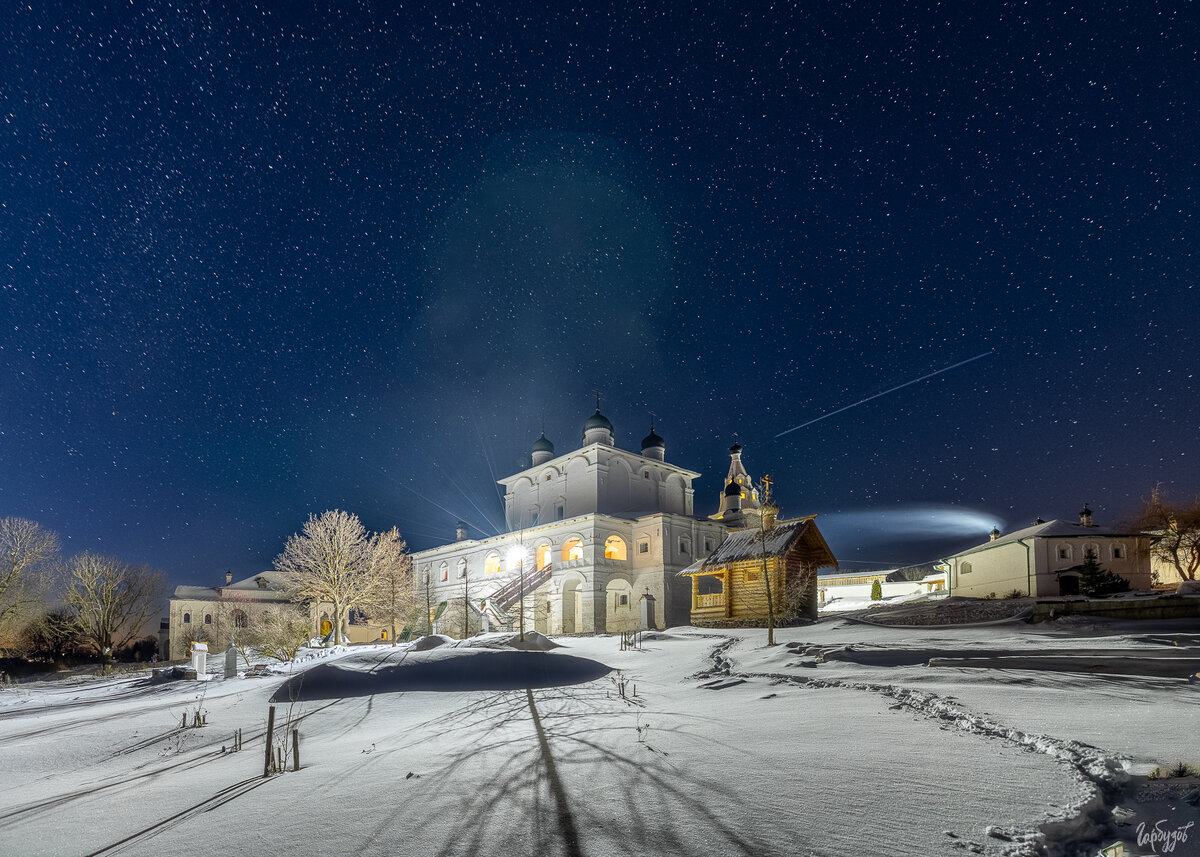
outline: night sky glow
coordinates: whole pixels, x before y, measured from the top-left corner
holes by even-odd
[[[640,6],[469,4],[345,4],[35,3],[10,7],[0,24],[0,514],[32,518],[61,533],[68,552],[89,548],[164,568],[174,582],[210,583],[263,570],[310,512],[345,507],[375,530],[396,525],[417,549],[452,539],[457,517],[486,535],[503,523],[495,478],[514,471],[543,426],[560,453],[575,447],[598,388],[621,447],[635,449],[653,418],[670,460],[698,471],[696,513],[714,511],[735,432],[754,477],[770,472],[785,515],[814,513],[846,565],[924,561],[1041,517],[1073,517],[1086,500],[1103,524],[1128,516],[1155,483],[1182,497],[1200,491],[1196,259],[1200,134],[1200,31],[1194,7],[1168,3],[802,4],[676,4]]]

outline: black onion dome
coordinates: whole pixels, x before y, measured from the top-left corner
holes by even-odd
[[[725,496],[736,496],[740,495],[742,490],[740,485],[734,481],[730,481],[724,492]]]
[[[641,447],[643,450],[651,448],[665,448],[665,443],[663,438],[654,431],[652,426],[650,432],[642,441]]]
[[[538,439],[534,443],[532,447],[532,452],[545,452],[554,453],[554,445],[546,437],[543,431]]]
[[[729,449],[730,453],[734,454],[742,452],[743,447],[739,443],[735,442]]]
[[[611,422],[605,417],[598,410],[585,422],[584,431],[602,428],[612,432],[614,427]]]

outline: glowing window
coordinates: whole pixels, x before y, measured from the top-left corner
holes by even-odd
[[[484,566],[484,574],[487,575],[498,573],[500,569],[500,557],[498,553],[492,552],[487,555]]]
[[[535,549],[535,566],[540,569],[549,565],[551,561],[551,548],[550,544],[544,544]]]
[[[605,543],[605,557],[609,559],[625,560],[627,557],[626,544],[619,536],[613,535],[608,538]]]
[[[449,578],[448,563],[444,562],[440,565],[440,579],[443,581],[447,581]]]
[[[581,539],[576,537],[570,539],[564,543],[562,550],[562,559],[565,561],[583,559],[583,545]]]

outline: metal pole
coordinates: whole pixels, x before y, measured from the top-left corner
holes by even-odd
[[[293,754],[293,771],[298,771],[300,768],[298,741],[298,729],[293,728],[292,732]]]

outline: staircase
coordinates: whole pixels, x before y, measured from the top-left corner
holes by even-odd
[[[508,612],[509,608],[516,604],[521,598],[523,593],[528,595],[549,579],[551,575],[551,564],[548,563],[540,568],[532,569],[501,587],[485,599],[483,607],[479,608],[481,613],[486,613],[490,620],[494,621],[510,630],[517,621],[517,617]]]

